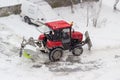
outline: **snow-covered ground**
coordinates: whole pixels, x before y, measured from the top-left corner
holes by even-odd
[[[91,51],[87,51],[87,46],[84,47],[84,51],[82,55],[79,57],[67,56],[65,60],[53,63],[48,62],[44,63],[41,63],[40,59],[34,61],[27,59],[23,58],[19,58],[19,54],[18,56],[21,41],[23,36],[26,38],[33,37],[37,39],[40,33],[35,29],[37,28],[33,26],[35,25],[29,25],[23,22],[19,15],[12,15],[8,17],[6,17],[0,18],[0,66],[0,70],[1,80],[37,80],[35,79],[44,80],[120,80],[119,73],[120,75],[120,31],[120,24],[119,20],[120,16],[120,13],[118,12],[113,11],[112,7],[113,5],[113,1],[111,0],[108,4],[106,1],[108,0],[103,0],[103,3],[100,15],[98,22],[98,26],[96,28],[92,26],[92,18],[95,13],[95,11],[93,10],[89,12],[90,18],[89,26],[87,28],[86,25],[86,7],[81,8],[81,6],[79,5],[74,6],[75,13],[73,15],[71,12],[70,7],[66,7],[58,8],[54,9],[54,10],[59,16],[68,21],[74,21],[74,24],[78,25],[73,27],[76,28],[74,29],[84,33],[87,29],[89,32],[93,43],[93,47]],[[72,61],[70,60],[71,58],[70,57],[78,59],[76,61]]]

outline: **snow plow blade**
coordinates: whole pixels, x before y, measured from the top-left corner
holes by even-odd
[[[88,50],[91,50],[92,44],[91,39],[90,39],[88,31],[85,32],[85,38],[86,36],[85,42],[88,46]]]
[[[19,57],[22,57],[23,52],[24,48],[24,45],[23,44],[25,40],[24,41],[24,37],[23,40],[21,44],[19,55]]]
[[[23,36],[23,39],[21,45],[20,52],[19,53],[19,57],[22,57],[22,55],[27,58],[30,58],[31,57],[25,50],[26,45],[31,45],[29,46],[37,47],[41,48],[42,46],[42,44],[40,40],[36,40],[32,38],[34,37],[30,37],[27,41]]]

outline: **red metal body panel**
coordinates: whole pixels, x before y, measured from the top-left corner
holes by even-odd
[[[65,21],[62,20],[58,21],[50,22],[46,23],[47,26],[52,29],[55,30],[66,28],[71,28],[69,27],[73,26]]]
[[[43,40],[45,38],[44,34],[41,34],[38,38],[38,40]]]
[[[45,45],[49,48],[60,47],[62,47],[62,42],[60,41],[47,41],[47,45]]]
[[[81,41],[82,41],[83,37],[83,34],[79,32],[75,32],[77,31],[73,32],[72,33],[71,35],[72,39],[77,39]]]

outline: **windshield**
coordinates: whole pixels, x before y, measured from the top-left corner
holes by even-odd
[[[70,29],[68,28],[64,29],[63,28],[63,32],[67,33],[65,32],[70,32]]]
[[[37,28],[39,31],[39,32],[44,33],[46,33],[52,30],[48,27],[49,26],[43,25]]]

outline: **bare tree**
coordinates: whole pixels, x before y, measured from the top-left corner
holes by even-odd
[[[89,3],[88,1],[87,8],[87,23],[86,27],[88,27],[89,23]]]
[[[115,0],[115,2],[113,6],[113,9],[116,10],[117,8],[116,7],[119,2],[119,0]]]
[[[83,1],[84,0],[80,0],[81,4]]]
[[[96,15],[93,20],[93,26],[96,27],[98,22],[99,15],[101,10],[102,4],[102,0],[100,0],[98,10],[97,8],[98,12],[97,10]]]
[[[71,0],[71,12],[74,13],[73,4],[74,6],[73,0]]]
[[[81,8],[83,8],[83,4],[82,6],[83,0],[80,0],[80,4]]]

